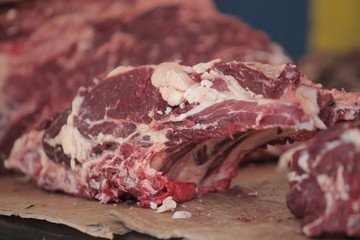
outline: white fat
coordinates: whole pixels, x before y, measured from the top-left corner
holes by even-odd
[[[304,172],[309,173],[310,169],[309,168],[309,155],[306,151],[302,151],[298,160],[298,164],[299,166]]]
[[[105,77],[110,77],[118,75],[122,73],[127,72],[134,69],[133,67],[129,66],[120,66],[116,68],[109,72],[107,76]]]
[[[201,124],[197,123],[199,124],[195,124],[192,128],[193,129],[204,129],[208,128],[208,125]]]
[[[189,75],[184,72],[180,72],[172,70],[169,70],[167,73],[168,87],[173,88],[178,91],[184,92],[185,91],[191,86],[195,83],[194,82],[189,76]]]
[[[124,183],[124,185],[128,188],[132,188],[136,186],[137,184],[134,179],[133,179],[130,177],[126,177]]]
[[[99,190],[101,185],[101,183],[100,182],[95,180],[96,179],[91,179],[89,183],[89,185],[91,188]]]
[[[159,90],[163,99],[166,101],[167,101],[170,106],[175,106],[179,105],[185,101],[185,99],[183,95],[183,92],[178,91],[175,89],[167,87],[160,87]]]
[[[137,126],[137,130],[138,129],[136,133],[139,133],[140,136],[144,136],[146,135],[150,136],[151,141],[155,142],[156,143],[163,143],[167,141],[169,141],[168,140],[163,132],[159,131],[155,131],[151,128],[153,128],[153,125],[144,124],[140,124]]]
[[[101,133],[99,134],[92,140],[98,144],[102,144],[110,142],[114,142],[121,143],[128,142],[132,137],[138,133],[138,131],[134,131],[134,132],[130,134],[124,138],[118,137],[119,138],[113,137],[115,136],[111,134],[107,134]]]
[[[170,116],[169,121],[171,121],[175,122],[184,120],[187,117],[195,114],[200,112],[210,106],[212,105],[210,104],[202,104],[195,107],[189,111],[183,114],[181,114],[178,116]]]
[[[164,134],[154,131],[152,131],[152,125],[140,124],[137,126],[137,130],[132,133],[124,138],[118,137],[113,136],[115,135],[101,133],[91,139],[85,138],[74,126],[73,120],[74,116],[78,114],[83,98],[78,96],[74,100],[72,106],[72,111],[67,120],[67,124],[62,127],[59,133],[55,138],[55,140],[48,142],[52,146],[58,144],[62,144],[64,153],[70,156],[72,160],[70,162],[73,167],[75,167],[75,159],[81,161],[87,159],[91,154],[91,149],[93,145],[98,144],[103,144],[109,142],[115,142],[120,143],[127,142],[137,134],[143,136],[147,134],[151,137],[151,141],[158,143],[162,143],[166,141],[166,138]],[[91,127],[97,124],[103,123],[106,119],[103,120],[93,121],[86,119],[86,123]],[[170,107],[166,109],[166,112],[170,112],[171,108]]]
[[[301,175],[299,175],[295,172],[293,171],[288,173],[288,178],[290,182],[301,182],[305,179],[309,178],[309,175],[305,173]]]
[[[281,155],[278,162],[277,169],[278,172],[284,172],[288,170],[289,163],[292,161],[293,154],[297,151],[304,148],[306,146],[305,143],[303,143],[299,145],[288,150],[281,154]]]
[[[153,202],[150,202],[150,208],[153,209],[157,209],[158,208],[157,203]]]
[[[159,88],[162,98],[167,101],[170,106],[175,106],[180,104],[184,102],[183,93],[195,83],[191,78],[184,70],[183,66],[177,63],[172,62],[172,63],[169,62],[160,64],[156,67],[154,72],[151,78],[151,83],[157,88]]]
[[[109,198],[108,197],[105,193],[102,193],[97,195],[98,200],[100,200],[102,202],[107,202],[105,201]]]
[[[165,114],[169,114],[172,110],[172,108],[171,107],[167,107],[165,111]]]
[[[319,174],[316,178],[319,185],[321,189],[324,193],[325,200],[326,202],[326,206],[325,215],[329,215],[333,209],[334,200],[332,195],[333,189],[334,188],[333,183],[329,177],[325,174]]]
[[[100,134],[96,136],[96,141],[100,144],[102,144],[112,142],[124,142],[125,140],[120,141],[119,138],[115,138],[114,135],[110,134],[108,134],[100,133]]]
[[[203,87],[198,84],[195,84],[185,92],[184,97],[189,103],[199,103],[208,102],[213,103],[217,98],[217,91],[212,89],[209,89],[205,87]]]
[[[221,61],[217,59],[207,63],[200,63],[192,68],[198,73],[202,73],[201,78],[202,79],[201,83],[197,83],[191,79],[187,72],[183,71],[185,67],[180,65],[177,63],[163,63],[157,66],[151,78],[152,84],[159,89],[162,97],[171,106],[176,106],[181,105],[185,102],[194,103],[199,103],[200,105],[205,102],[211,102],[232,99],[249,99],[252,95],[239,85],[238,81],[231,76],[226,76],[221,74],[214,70],[210,70],[210,73],[204,72],[208,69],[212,67],[215,63]],[[212,80],[217,77],[224,79],[230,91],[225,94],[211,88],[212,84]]]
[[[215,59],[209,62],[204,63],[200,63],[196,65],[193,66],[193,68],[196,73],[203,73],[210,68],[216,63],[222,62],[221,61],[221,59]]]
[[[7,169],[17,169],[23,171],[29,175],[33,175],[36,167],[33,163],[32,159],[36,159],[38,156],[38,151],[43,151],[40,147],[39,149],[40,141],[44,134],[44,130],[40,131],[32,131],[29,133],[22,136],[15,141],[9,157],[5,160],[4,164]],[[36,149],[36,151],[31,151],[24,155],[18,156],[27,148],[32,149]],[[16,160],[20,157],[23,157],[25,160],[20,162]]]
[[[209,70],[211,71],[209,73],[207,72],[202,73],[201,75],[201,79],[204,80],[210,80],[215,79],[214,73],[218,75],[219,76],[220,76],[219,73],[213,70]]]
[[[169,85],[168,82],[168,72],[172,70],[173,71],[177,70],[175,71],[181,72],[182,68],[180,67],[182,66],[177,63],[173,63],[168,62],[160,64],[155,68],[155,69],[152,75],[151,80],[152,85],[156,87],[157,88],[163,87],[167,87]]]
[[[192,217],[192,213],[187,211],[176,211],[172,216],[173,219],[185,219],[190,218]]]
[[[209,74],[206,72],[201,76],[203,80],[213,80],[217,78],[221,78],[225,81],[226,85],[230,91],[225,94],[223,94],[225,98],[229,99],[232,98],[239,100],[245,100],[250,99],[257,96],[257,95],[251,92],[246,90],[240,86],[237,80],[232,76],[228,75],[224,75],[224,74],[214,70],[210,70]]]
[[[178,116],[171,116],[169,120],[172,121],[181,121],[187,117],[198,113],[202,111],[208,107],[221,102],[232,99],[237,100],[255,101],[250,95],[250,94],[240,87],[238,83],[231,84],[231,83],[227,85],[231,91],[226,93],[226,94],[219,92],[214,89],[210,89],[202,87],[197,85],[190,89],[186,92],[185,99],[191,103],[201,103],[193,108],[187,112]],[[226,76],[222,79],[229,79],[233,80],[231,76]]]
[[[210,88],[213,84],[211,81],[204,79],[206,80],[202,80],[200,84],[202,87]]]
[[[266,77],[270,78],[277,79],[279,76],[283,71],[286,65],[284,64],[280,66],[270,65],[266,64],[254,63],[249,62],[251,63],[244,63],[247,67],[252,69],[256,71],[261,71]],[[267,84],[267,82],[264,82],[264,84]],[[295,67],[294,65],[293,67]]]
[[[92,147],[92,142],[88,139],[83,136],[74,126],[74,117],[79,113],[80,107],[84,99],[83,97],[77,96],[72,103],[72,110],[70,114],[67,119],[67,124],[63,125],[59,133],[55,138],[56,143],[61,144],[63,148],[64,153],[71,157],[71,163],[72,167],[75,167],[75,163],[74,160],[77,159],[80,161],[87,158]]]
[[[153,118],[155,113],[153,112],[155,111],[149,111],[147,115],[149,116],[147,117]]]
[[[324,123],[318,116],[318,115],[320,111],[319,107],[317,103],[317,96],[318,90],[315,88],[310,88],[305,86],[301,86],[297,88],[296,93],[297,99],[305,113],[309,115],[314,116],[315,126],[319,128],[320,129],[326,129],[326,125]]]
[[[310,236],[312,233],[312,229],[314,228],[316,229],[318,225],[319,225],[323,222],[324,218],[323,217],[319,217],[319,218],[308,224],[303,227],[302,230],[306,236]]]
[[[323,144],[324,146],[321,150],[321,151],[315,158],[312,162],[312,166],[315,168],[322,160],[324,155],[325,154],[335,148],[343,144],[344,143],[340,140],[336,140],[331,142],[325,142],[327,143]]]
[[[317,177],[317,181],[320,186],[322,189],[323,190],[328,191],[330,186],[332,185],[332,183],[329,177],[325,174],[318,174],[320,175],[316,176]]]
[[[347,188],[348,188],[346,183],[344,179],[344,168],[342,165],[338,167],[337,171],[336,184],[335,182],[336,189],[338,192],[340,196],[340,197],[343,201],[347,201],[349,198],[349,196]]]
[[[293,79],[291,78],[295,77],[296,74],[293,72],[288,72],[285,74],[285,78],[289,79]]]
[[[319,113],[319,108],[317,104],[317,89],[304,86],[300,86],[296,91],[297,96],[299,97],[299,101],[305,111],[305,112],[310,113],[316,114]]]
[[[260,125],[260,122],[263,118],[264,114],[265,113],[262,112],[258,113],[258,114],[255,120],[256,125]]]
[[[350,130],[346,130],[341,136],[340,139],[345,142],[352,143],[358,147],[359,149],[360,145],[360,133],[359,129],[348,129]]]
[[[195,84],[185,92],[184,96],[186,100],[190,103],[198,103],[202,104],[206,103],[206,104],[210,103],[212,104],[227,100],[233,99],[240,100],[251,100],[255,97],[260,97],[242,88],[234,77],[220,74],[220,73],[211,69],[210,74],[206,72],[202,75],[202,80],[200,84],[198,83]],[[227,93],[220,92],[215,89],[211,88],[212,82],[216,78],[220,78],[224,80],[227,86],[230,91],[225,92]]]
[[[101,119],[99,120],[93,121],[89,119],[85,119],[84,122],[89,126],[87,127],[92,128],[96,125],[98,125],[104,123],[105,121],[109,121],[110,120],[106,118],[106,117],[105,115],[105,119]]]
[[[84,98],[85,97],[80,96],[76,96],[72,103],[72,110],[69,116],[68,117],[67,121],[69,121],[66,123],[70,124],[68,123],[72,124],[73,122],[73,118],[74,116],[79,114],[80,109],[82,102],[83,104]],[[82,89],[84,88],[80,88],[80,92]]]
[[[173,200],[171,196],[168,197],[163,200],[163,201],[161,206],[159,207],[158,208],[156,212],[159,213],[160,213],[168,211],[174,211],[177,206],[177,203]]]
[[[66,154],[70,156],[73,161],[73,159],[77,159],[80,161],[87,158],[89,152],[93,145],[91,141],[90,140],[85,138],[75,127],[67,125],[63,125],[59,133],[55,138],[56,142],[62,145],[63,151]]]
[[[99,79],[95,77],[94,77],[92,82],[95,84],[98,84],[100,81],[100,79]]]
[[[158,191],[153,188],[151,183],[150,180],[146,179],[144,180],[142,180],[140,184],[141,185],[141,189],[145,190],[148,193],[152,194],[156,194],[157,192]],[[140,167],[142,167],[141,165]]]
[[[194,69],[190,66],[183,66],[183,71],[186,73],[190,74],[194,72]]]
[[[44,142],[50,146],[52,147],[56,147],[57,143],[57,141],[53,138],[44,138]]]
[[[162,97],[170,106],[178,106],[182,107],[186,101],[193,104],[199,104],[194,108],[192,110],[192,114],[199,112],[212,104],[231,99],[242,100],[251,100],[254,98],[262,98],[262,96],[253,93],[242,88],[234,77],[222,74],[212,69],[209,73],[205,72],[216,63],[222,60],[216,59],[207,63],[201,63],[194,66],[193,70],[201,75],[202,82],[198,83],[192,80],[188,73],[191,72],[188,68],[185,72],[186,66],[182,66],[177,63],[163,63],[157,66],[151,78],[151,81],[154,86],[159,89]],[[225,93],[220,92],[210,87],[213,85],[212,81],[217,78],[220,78],[224,80],[229,90]]]
[[[54,163],[50,161],[49,160],[47,156],[43,150],[44,149],[40,149],[39,152],[40,160],[42,167],[41,171],[39,175],[40,175],[47,172],[47,170],[49,166],[50,165]]]
[[[148,166],[150,165],[146,164],[145,168],[144,166],[144,163],[140,161],[136,161],[138,162],[135,162],[133,169],[131,169],[132,173],[130,173],[135,175],[132,177],[138,177],[137,172],[141,171],[140,170],[144,171],[145,175],[148,176],[154,176],[157,174],[157,170],[154,169]],[[154,191],[154,193],[158,192],[153,188],[151,183],[150,180],[146,179],[143,180],[141,180],[143,184],[144,181],[146,183],[144,183],[145,185],[143,186],[147,186],[152,190],[150,191]],[[150,160],[153,154],[154,153],[148,153],[144,158],[143,156],[143,161]]]
[[[312,121],[308,121],[310,122],[306,122],[298,123],[296,126],[298,130],[303,130],[314,131],[314,122]]]
[[[325,153],[332,150],[333,149],[343,144],[344,143],[340,140],[336,140],[331,142],[326,142],[324,145],[323,151],[321,152],[325,152]]]

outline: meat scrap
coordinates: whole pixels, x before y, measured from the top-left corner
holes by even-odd
[[[210,0],[155,0],[149,1],[109,0],[105,1],[91,0],[47,0],[49,1],[34,0],[30,1],[20,1],[0,7],[0,159],[8,156],[14,141],[24,133],[32,129],[43,120],[49,118],[53,113],[63,111],[68,107],[80,86],[87,86],[105,77],[108,72],[119,65],[131,65],[156,64],[166,61],[180,60],[184,63],[192,65],[202,61],[208,61],[215,58],[221,58],[225,60],[254,61],[273,64],[282,64],[290,61],[279,46],[271,41],[265,33],[253,29],[236,19],[222,14],[217,11]]]
[[[223,62],[219,59],[189,67],[175,62],[167,62],[157,65],[147,65],[138,67],[116,68],[104,79],[94,86],[80,89],[73,101],[71,108],[55,116],[43,125],[41,129],[34,130],[20,138],[16,143],[6,164],[8,168],[17,169],[27,174],[40,186],[49,190],[58,190],[74,195],[107,202],[118,202],[131,196],[137,200],[140,207],[160,206],[163,200],[170,196],[177,202],[183,202],[209,191],[223,191],[228,187],[231,179],[236,176],[239,163],[247,154],[269,142],[273,143],[291,141],[309,138],[315,130],[327,128],[325,122],[331,124],[338,119],[350,120],[360,113],[359,106],[350,106],[354,101],[345,97],[346,93],[324,91],[301,74],[295,66],[288,64],[277,66],[256,63],[234,62]],[[327,104],[329,100],[339,102],[331,105]]]
[[[288,176],[290,183],[290,191],[287,197],[287,204],[293,214],[302,219],[302,231],[306,236],[311,237],[326,235],[335,235],[360,236],[360,125],[360,121],[355,122],[339,123],[325,131],[321,132],[300,149],[294,153]]]

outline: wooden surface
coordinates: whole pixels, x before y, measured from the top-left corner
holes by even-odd
[[[0,214],[7,215],[15,215],[28,218],[44,219],[51,222],[64,224],[94,236],[98,236],[106,238],[112,238],[114,234],[121,235],[133,230],[146,235],[161,238],[185,238],[191,240],[240,239],[274,239],[278,240],[285,239],[299,240],[306,239],[300,232],[299,228],[300,224],[299,220],[295,219],[286,207],[285,198],[288,187],[285,174],[276,173],[274,164],[244,168],[240,170],[237,178],[233,181],[232,186],[228,191],[220,193],[210,193],[198,199],[178,205],[177,210],[184,210],[192,213],[192,217],[187,219],[171,219],[173,212],[157,213],[152,209],[139,209],[136,205],[130,206],[119,204],[115,205],[111,204],[104,205],[97,202],[73,197],[58,193],[50,193],[39,189],[29,182],[25,183],[17,176],[0,177]]]

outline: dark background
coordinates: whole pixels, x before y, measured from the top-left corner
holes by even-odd
[[[297,59],[305,54],[306,50],[308,22],[308,10],[309,0],[215,0],[218,9],[224,13],[236,16],[256,28],[267,32],[273,40],[283,46],[289,55],[295,59]]]

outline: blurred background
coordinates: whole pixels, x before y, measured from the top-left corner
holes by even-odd
[[[299,0],[295,1],[281,0],[275,0],[271,1],[265,0],[215,0],[217,6],[219,10],[225,13],[233,15],[243,20],[256,28],[261,29],[270,34],[273,39],[284,47],[288,53],[296,60],[303,56],[309,51],[322,51],[334,54],[342,54],[350,52],[359,45],[360,37],[360,1],[356,0],[348,0],[344,1],[334,0]]]
[[[344,1],[334,0],[298,0],[294,1],[282,0],[215,0],[218,9],[223,12],[240,18],[254,27],[265,31],[277,42],[284,47],[286,51],[295,61],[311,80],[322,83],[326,88],[343,88],[348,91],[360,91],[360,0],[348,0]]]

